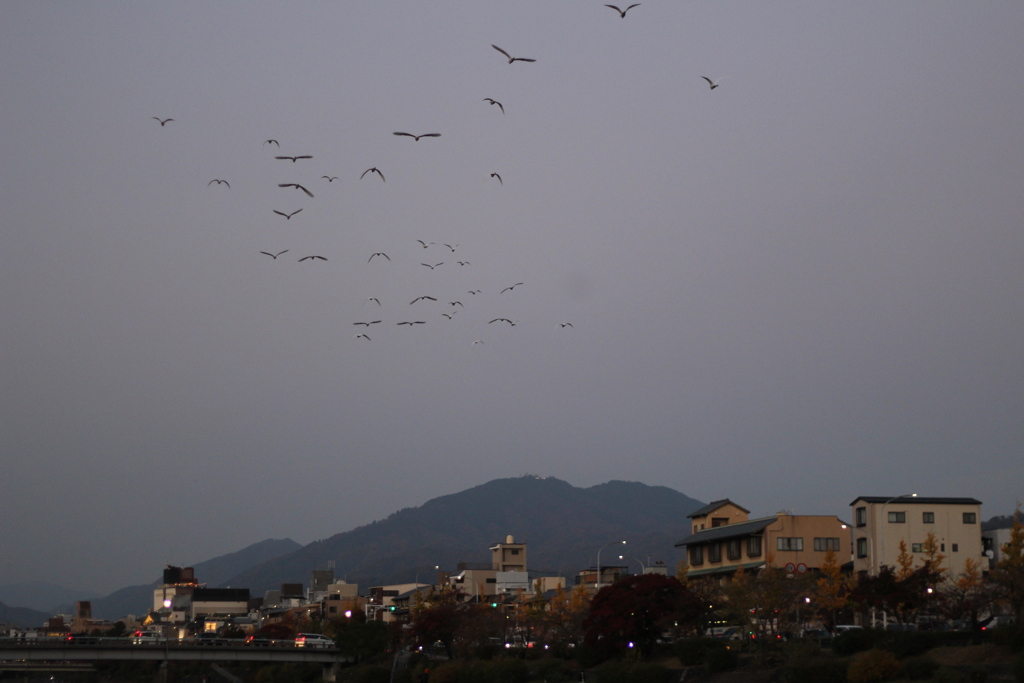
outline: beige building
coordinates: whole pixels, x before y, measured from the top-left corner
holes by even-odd
[[[492,569],[497,572],[527,572],[526,543],[515,543],[513,535],[508,535],[504,543],[498,543],[490,547]]]
[[[692,534],[674,545],[685,550],[690,576],[731,574],[741,567],[747,570],[756,570],[767,566],[780,567],[791,573],[802,573],[820,568],[829,549],[834,551],[840,564],[849,561],[851,551],[850,526],[835,516],[778,514],[768,517],[749,519],[749,511],[726,499],[710,504],[690,514]]]
[[[919,566],[923,560],[923,546],[929,533],[933,534],[938,544],[939,553],[945,556],[944,567],[949,570],[949,576],[954,578],[963,573],[967,558],[975,559],[984,569],[983,558],[980,511],[981,502],[972,498],[946,498],[906,495],[894,497],[859,497],[852,502],[854,533],[854,569],[858,572],[876,576],[882,566],[896,567],[901,541],[905,542],[907,549],[915,558],[915,566]]]

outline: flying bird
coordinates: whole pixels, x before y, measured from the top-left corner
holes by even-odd
[[[504,109],[502,103],[495,100],[491,98],[484,98],[483,101],[489,102],[491,106],[495,105],[499,106],[502,113],[504,116]]]
[[[492,320],[487,324],[491,324],[495,322],[501,322],[501,321],[509,323],[511,326],[515,326],[516,323],[506,318],[497,318]]]
[[[467,293],[469,293],[472,295],[479,294],[477,293],[482,293],[481,290],[471,290]]]
[[[640,3],[636,3],[629,6],[624,10],[622,10],[618,7],[614,5],[607,4],[604,6],[611,8],[615,10],[620,13],[620,18],[625,18],[626,13],[631,9],[640,5]]]
[[[296,183],[287,183],[283,184],[279,184],[278,186],[283,188],[288,187],[293,187],[301,190],[306,193],[309,197],[313,198],[314,196],[308,189],[301,185]]]
[[[433,133],[417,135],[412,134],[404,132],[394,132],[393,135],[398,136],[406,136],[414,138],[415,141],[417,141],[421,138],[428,137],[441,137],[441,134],[437,133]]]
[[[363,301],[364,305],[367,302],[371,301],[375,302],[378,306],[381,306],[381,302],[375,297],[369,297]]]
[[[364,322],[356,322],[352,324],[355,325],[362,325],[368,327],[373,324],[381,323],[383,321],[379,320],[374,320],[376,321]]]
[[[432,265],[424,263],[421,263],[421,265],[425,266],[431,269],[432,270],[441,265],[445,262],[443,262],[436,264]]]
[[[339,177],[335,176],[329,176],[325,175],[321,177],[324,178],[328,180],[328,182],[334,182],[332,181],[336,179]]]
[[[276,156],[275,159],[282,160],[289,160],[295,163],[299,159],[311,159],[314,157],[310,155],[305,155],[301,156]]]
[[[284,216],[288,221],[293,216],[302,211],[302,209],[301,208],[289,214],[286,214],[282,212],[275,210],[273,210],[273,212],[279,215]]]
[[[280,145],[278,141],[274,139],[269,139],[265,141],[264,141],[263,145],[272,144],[270,143],[277,145],[280,149]]]
[[[259,253],[264,254],[270,256],[276,261],[277,257],[289,251],[288,249],[282,251],[275,254],[268,252],[262,251]]]
[[[702,76],[703,79],[707,81],[710,86],[711,91],[712,90],[718,87],[721,84],[713,81],[709,78],[705,76]],[[719,81],[721,80],[720,78]]]
[[[389,256],[385,253],[381,252],[376,252],[372,254],[368,260],[368,264],[374,257],[379,256],[381,256],[385,258],[389,261],[391,260]]]
[[[386,182],[385,178],[381,171],[375,167],[371,167],[373,168],[368,169],[361,174],[360,179],[362,179],[366,174],[371,172],[375,173],[380,176],[381,180]]]
[[[443,246],[445,246],[450,249],[453,254],[455,251],[455,247],[457,247],[459,245],[457,244],[453,246],[448,244],[443,244]]]
[[[514,287],[524,284],[525,283],[520,282],[513,285],[502,290],[499,294],[504,292],[505,291],[510,291],[514,289]]]
[[[453,302],[449,302],[450,305],[454,307],[455,305],[462,306],[464,309],[464,306],[461,301],[455,301]]]
[[[457,264],[461,266],[470,265],[470,262],[466,261],[457,261]]]
[[[451,320],[457,311],[454,312],[450,314],[446,313],[442,313],[442,315],[450,320]]]
[[[428,248],[428,244],[422,240],[417,239],[416,241],[420,243],[424,249]]]
[[[364,334],[359,334],[354,336],[356,337],[354,338],[364,338],[367,340],[372,341],[370,337],[368,335]]]
[[[491,172],[490,177],[499,179],[499,183],[503,185],[503,182],[501,176],[497,173],[492,173]]]
[[[425,324],[426,321],[403,321],[405,322],[400,322],[396,324],[399,325],[407,325],[411,326],[417,324]]]
[[[485,344],[484,343],[482,340],[474,340],[471,345],[481,344]]]
[[[230,190],[230,185],[227,180],[217,179],[212,179],[208,184],[208,186],[213,184],[214,183],[227,185],[227,186]]]
[[[564,328],[567,327],[572,327],[574,326],[570,323],[560,323],[560,327]]]
[[[433,297],[427,296],[420,296],[410,302],[410,305],[414,304],[418,301],[423,300],[437,301],[437,299]]]
[[[154,116],[150,118],[152,118],[159,121],[161,126],[163,127],[168,122],[174,121],[174,119],[172,118],[164,119],[162,120],[158,117]]]
[[[504,55],[508,58],[508,63],[511,64],[516,61],[531,62],[535,62],[535,59],[513,57],[508,53],[504,50],[497,46],[492,44],[492,47]]]
[[[299,259],[299,262],[312,259],[318,259],[323,261],[327,261],[328,259],[322,256],[316,255],[311,255]]]

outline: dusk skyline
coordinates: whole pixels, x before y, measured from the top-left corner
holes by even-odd
[[[516,3],[197,3],[11,3],[0,26],[3,204],[0,445],[3,461],[0,584],[40,579],[100,593],[153,579],[165,563],[189,565],[270,537],[309,543],[489,480],[531,473],[589,487],[615,478],[666,486],[703,501],[729,497],[759,516],[779,511],[846,516],[857,495],[971,496],[983,501],[982,517],[1013,513],[1024,479],[1024,267],[1024,177],[1022,5],[938,2],[795,4],[644,2],[622,18],[599,2]],[[510,62],[491,45],[536,62]]]

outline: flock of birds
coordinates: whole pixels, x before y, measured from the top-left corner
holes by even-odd
[[[357,339],[373,341],[368,332],[372,326],[384,324],[383,319],[351,322],[353,326],[363,327],[366,331],[353,336]],[[448,321],[452,321],[457,313],[467,308],[460,299],[446,302],[452,309],[439,315]],[[399,137],[408,137],[417,142],[425,138],[440,138],[442,134],[437,132],[416,134],[396,130],[393,135]],[[504,56],[510,65],[516,62],[535,63],[535,58],[515,57],[501,47],[491,44],[492,48]],[[291,188],[302,192],[310,198],[314,198],[314,194],[304,185],[296,182],[278,183],[278,188]],[[412,299],[408,305],[413,306],[419,303],[443,305],[436,296],[421,295]],[[434,246],[445,247],[454,255],[457,245],[416,240],[424,250]],[[313,160],[313,155],[279,155],[274,160],[289,161],[294,164],[301,160]],[[519,321],[503,316],[490,319],[486,325],[506,324],[510,327],[516,327]],[[363,180],[367,175],[375,175],[383,182],[387,182],[384,173],[376,166],[363,171],[358,179]],[[391,257],[382,250],[368,255],[367,264],[372,264],[375,260],[391,262]],[[610,4],[604,6],[615,10],[623,20],[631,9],[639,7],[641,3],[634,3],[623,9]],[[302,207],[290,212],[272,209],[273,213],[289,221],[303,211]],[[297,258],[298,262],[328,261],[328,257],[318,254],[310,254]],[[285,249],[280,251],[260,251],[259,253],[276,261],[291,250]],[[397,320],[396,325],[412,327],[427,324],[428,320],[403,320]],[[505,109],[503,103],[486,96],[482,101],[496,107],[505,115]],[[515,288],[523,286],[525,282],[517,282],[499,291],[498,296],[514,292]],[[226,179],[216,178],[209,181],[207,187],[214,185],[232,188]],[[420,265],[433,271],[445,265],[444,260],[436,263],[421,262]],[[371,296],[364,300],[363,304],[374,304],[381,309],[383,305],[378,297]],[[720,83],[702,75],[712,91],[719,87]],[[266,139],[262,146],[282,147],[277,139]],[[176,119],[152,116],[163,127]],[[339,176],[322,175],[320,179],[332,184]],[[499,173],[491,173],[490,177],[503,186],[503,180]],[[479,289],[470,289],[467,293],[475,298],[484,292]],[[469,261],[460,260],[454,262],[460,268],[472,265]],[[574,328],[572,322],[560,322],[559,329]],[[483,340],[475,339],[472,345],[483,344]]]

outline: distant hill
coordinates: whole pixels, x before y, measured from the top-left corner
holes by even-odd
[[[294,552],[303,546],[290,539],[268,539],[249,546],[236,552],[214,558],[194,565],[196,579],[210,587],[223,587],[231,577],[246,569],[276,557]],[[114,620],[129,614],[143,615],[152,609],[154,589],[162,583],[162,577],[149,584],[132,586],[121,589],[107,596],[92,601],[92,610],[95,617]]]
[[[616,480],[588,488],[579,488],[558,479],[528,476],[495,480],[461,492],[432,499],[419,507],[402,509],[385,519],[327,538],[243,571],[229,579],[231,586],[248,587],[256,596],[285,582],[309,584],[311,568],[325,569],[329,561],[335,562],[335,576],[365,587],[390,583],[435,580],[434,565],[453,571],[459,561],[489,563],[489,547],[511,535],[518,542],[527,542],[528,569],[549,571],[566,576],[569,582],[578,570],[595,564],[598,549],[613,540],[627,539],[626,548],[608,547],[601,556],[602,564],[616,563],[618,554],[647,561],[663,560],[674,566],[676,551],[673,544],[690,531],[686,515],[705,504],[669,488]],[[640,569],[635,560],[627,560],[634,572]]]
[[[10,607],[15,606],[43,612],[50,616],[55,613],[61,612],[64,606],[69,605],[78,600],[87,600],[96,596],[63,586],[41,581],[29,581],[0,586],[0,602]],[[0,621],[2,621],[2,613],[0,613]]]
[[[52,614],[48,612],[39,611],[27,608],[9,606],[0,601],[0,625],[6,624],[23,628],[39,627],[45,625]]]
[[[1002,516],[994,516],[987,521],[983,522],[981,527],[982,531],[986,531],[1013,527],[1015,519],[1015,515],[1006,515]]]

